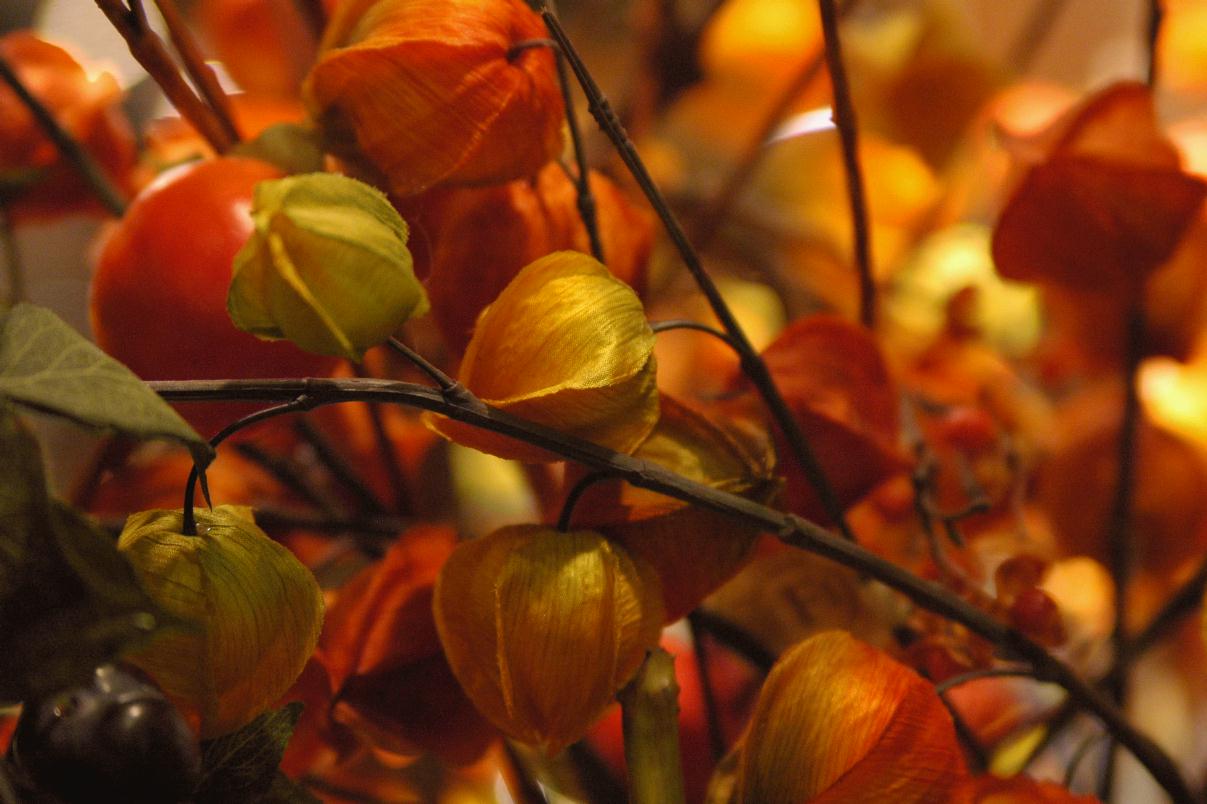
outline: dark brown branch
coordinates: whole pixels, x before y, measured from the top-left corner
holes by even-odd
[[[590,188],[589,180],[590,176],[582,134],[577,115],[571,90],[569,74],[565,58],[554,42],[554,49],[560,89],[566,116],[566,120],[576,164],[576,175],[571,177],[576,189],[576,203],[578,212],[587,234],[591,252],[596,260],[606,263],[603,246],[598,226],[596,202]],[[549,0],[548,6],[552,14],[556,12],[552,0]]]
[[[835,0],[819,0],[826,59],[832,87],[834,119],[839,133],[847,182],[853,237],[853,248],[860,289],[860,322],[869,329],[875,328],[876,318],[876,289],[873,271],[864,181],[858,151],[858,127],[842,54]]]
[[[208,105],[225,134],[232,143],[238,143],[241,138],[233,117],[233,111],[228,97],[222,88],[214,71],[207,63],[192,34],[173,0],[154,0],[168,31],[169,37],[187,73],[201,96]]]
[[[158,85],[172,104],[180,113],[218,153],[225,153],[234,143],[214,110],[199,98],[181,75],[162,40],[150,27],[141,4],[141,0],[131,0],[128,6],[124,0],[94,0],[126,42],[131,54]]]
[[[1115,588],[1114,624],[1112,639],[1115,661],[1104,681],[1105,689],[1117,706],[1125,707],[1129,668],[1124,658],[1129,652],[1127,629],[1127,605],[1131,574],[1132,512],[1136,479],[1137,440],[1141,417],[1139,393],[1139,370],[1143,357],[1145,323],[1142,291],[1138,290],[1127,313],[1123,379],[1125,384],[1123,408],[1117,442],[1117,480],[1108,520],[1106,539],[1108,554],[1108,565]],[[1114,739],[1109,746],[1100,798],[1109,801],[1114,773]]]
[[[556,40],[587,98],[590,110],[601,128],[609,137],[622,160],[660,219],[683,261],[739,355],[743,371],[763,398],[774,420],[782,431],[805,475],[815,490],[828,517],[849,541],[855,541],[854,535],[814,453],[765,365],[704,267],[673,212],[657,187],[613,110],[555,16],[545,10],[542,15],[551,34]]]
[[[1098,717],[1119,742],[1128,748],[1178,804],[1196,801],[1172,760],[1154,742],[1133,727],[1110,700],[1038,644],[932,581],[925,580],[798,516],[778,511],[743,497],[697,483],[644,460],[615,452],[484,405],[467,405],[445,399],[438,391],[410,383],[367,379],[313,378],[292,380],[167,381],[149,383],[165,399],[175,402],[227,400],[290,401],[304,399],[309,407],[348,401],[390,402],[426,410],[540,447],[598,471],[606,472],[633,485],[736,518],[776,535],[785,543],[829,559],[887,585],[920,606],[961,625],[997,646],[1002,656],[1030,664],[1038,680],[1059,684],[1080,707]]]

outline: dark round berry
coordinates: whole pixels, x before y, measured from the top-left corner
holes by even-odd
[[[188,799],[199,782],[201,758],[198,743],[179,712],[149,680],[124,667],[105,665],[97,669],[90,685],[73,688],[39,701],[26,701],[10,747],[14,760],[38,786],[68,803],[107,800],[134,802],[176,802]]]

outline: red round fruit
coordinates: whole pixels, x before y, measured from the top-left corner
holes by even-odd
[[[253,230],[250,207],[257,182],[283,177],[279,169],[258,160],[222,157],[186,165],[164,173],[137,195],[122,220],[107,232],[100,246],[91,289],[91,322],[97,344],[145,380],[274,378],[328,375],[338,360],[304,352],[287,342],[267,342],[235,328],[225,309],[232,261]],[[180,404],[179,411],[206,437],[258,406],[241,403]]]

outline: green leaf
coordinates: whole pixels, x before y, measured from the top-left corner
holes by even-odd
[[[177,441],[187,446],[200,466],[208,465],[214,450],[175,411],[125,366],[107,355],[47,309],[23,303],[0,315],[0,396],[27,407],[67,418],[84,425],[114,429],[139,438],[164,438]]]
[[[280,709],[265,713],[234,733],[203,743],[203,778],[195,798],[197,804],[219,804],[232,801],[259,801],[278,786],[276,782],[279,764],[303,709],[301,702],[293,702]],[[293,802],[305,799],[270,799]]]
[[[11,702],[40,697],[87,680],[96,665],[112,659],[141,642],[157,628],[171,623],[144,594],[131,569],[110,539],[74,509],[48,497],[37,444],[6,403],[0,400],[0,505],[0,701]]]

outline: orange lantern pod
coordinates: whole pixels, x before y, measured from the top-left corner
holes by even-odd
[[[654,336],[637,295],[596,260],[584,254],[566,251],[548,255],[524,267],[492,304],[481,313],[457,378],[483,401],[513,415],[539,423],[620,452],[632,453],[647,436],[658,421],[659,409],[653,352]],[[427,418],[429,425],[451,441],[502,457],[537,462],[558,460],[556,454],[459,421],[434,415]]]
[[[135,162],[134,134],[120,110],[121,91],[114,77],[106,72],[92,75],[66,51],[27,32],[17,31],[0,38],[0,53],[26,87],[43,104],[65,130],[84,147],[110,179],[124,187]],[[7,207],[13,217],[37,219],[97,208],[90,191],[74,166],[66,162],[25,105],[6,84],[0,83],[0,175],[23,188]]]
[[[782,656],[771,670],[755,706],[739,760],[737,800],[744,801],[825,804],[854,801],[945,802],[967,774],[952,722],[931,684],[884,653],[840,631],[826,631],[802,642]]]
[[[657,643],[663,620],[660,589],[652,569],[600,535],[589,531],[560,532],[536,525],[508,527],[459,545],[442,569],[435,588],[434,609],[437,628],[450,665],[471,700],[488,719],[515,740],[539,746],[551,756],[584,735],[637,670],[649,649]]]
[[[414,215],[404,205],[403,214],[412,228],[412,246],[416,250],[417,272],[426,276],[433,313],[450,347],[461,353],[467,345],[477,316],[499,294],[524,265],[557,250],[590,251],[590,242],[576,205],[576,187],[559,164],[550,162],[536,177],[489,188],[457,189],[416,199]],[[612,274],[641,294],[654,239],[650,217],[631,206],[622,190],[602,174],[591,172],[589,182],[596,205],[596,219],[605,263]]]
[[[899,423],[897,392],[875,338],[863,328],[834,316],[817,315],[796,321],[787,327],[763,352],[764,361],[803,431],[840,505],[847,507],[909,464],[896,446]],[[780,459],[780,471],[786,478],[785,498],[790,510],[808,518],[824,522],[827,518],[818,496],[793,455],[782,433],[775,428],[776,446]]]
[[[695,608],[705,597],[738,572],[750,556],[760,529],[741,524],[728,517],[617,481],[593,483],[575,507],[575,523],[596,529],[648,562],[657,571],[662,585],[667,622],[674,622]],[[661,419],[633,456],[644,459],[711,487],[765,501],[779,491],[779,482],[772,477],[773,455],[768,434],[744,432],[663,395]],[[585,469],[571,465],[567,471],[567,488],[587,474]]]
[[[520,0],[352,0],[339,7],[324,36],[319,60],[304,83],[304,98],[333,151],[357,169],[380,179],[393,194],[404,198],[442,182],[468,184],[501,182],[533,174],[560,151],[563,108],[553,53],[545,46],[532,44],[548,36],[540,17]]]
[[[378,748],[400,755],[413,755],[429,750],[458,765],[479,759],[498,734],[477,712],[452,674],[438,638],[432,611],[433,588],[437,575],[454,548],[457,538],[449,528],[422,525],[403,534],[378,564],[363,571],[341,589],[327,616],[326,627],[319,643],[319,656],[329,675],[334,693],[331,707],[332,719],[352,729]]]
[[[202,0],[192,12],[199,29],[232,78],[248,93],[294,99],[300,94],[302,82],[315,57],[317,43],[300,11],[301,6],[289,0]]]
[[[1149,274],[1169,258],[1194,219],[1207,192],[1207,183],[1182,171],[1177,149],[1158,129],[1150,90],[1139,83],[1117,83],[1098,93],[1029,142],[1014,145],[1022,161],[1033,163],[1004,209],[993,234],[992,251],[1000,275],[1022,281],[1044,281],[1075,289],[1124,294],[1133,291]]]

